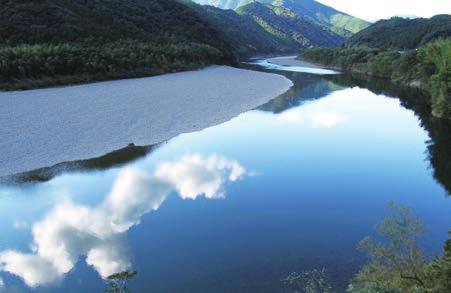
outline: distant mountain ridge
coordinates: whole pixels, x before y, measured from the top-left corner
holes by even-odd
[[[299,15],[299,16],[307,18],[314,22],[327,27],[341,36],[348,37],[357,32],[369,26],[370,23],[361,19],[349,15],[314,0],[233,0],[195,0],[193,1],[203,5],[210,5],[225,9],[235,9],[253,2],[258,2],[264,4],[268,4],[276,6],[281,6],[290,9]]]
[[[213,6],[205,5],[205,6],[197,4],[189,0],[179,0],[194,10],[201,19],[210,24],[219,33],[220,37],[228,42],[239,56],[251,56],[257,54],[290,53],[295,51],[298,47],[293,43],[276,37],[267,31],[248,16],[239,14],[232,10],[224,10]]]
[[[240,7],[236,10],[239,14],[248,16],[265,29],[277,38],[287,43],[292,44],[292,47],[304,48],[313,47],[335,47],[339,46],[344,42],[344,38],[338,35],[327,28],[317,24],[305,18],[300,16],[291,10],[280,6],[266,5],[256,2],[254,2]]]
[[[429,19],[423,18],[417,18],[411,19],[396,17],[385,20],[381,20],[377,22],[348,39],[345,44],[348,47],[353,47],[364,46],[376,48],[405,50],[403,49],[414,49],[434,40],[441,38],[451,37],[451,15],[437,15]]]
[[[248,56],[257,54],[278,53],[293,53],[303,48],[316,47],[334,47],[342,45],[345,39],[328,28],[315,22],[281,6],[276,6],[254,2],[241,6],[235,10],[218,8],[210,5],[201,5],[189,0],[178,0],[194,10],[202,20],[212,25],[214,29],[220,33],[220,36],[230,44],[240,56]]]

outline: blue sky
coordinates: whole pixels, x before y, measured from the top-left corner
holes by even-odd
[[[392,16],[403,16],[410,17],[414,16],[421,17],[430,17],[437,14],[451,14],[451,0],[429,0],[425,1],[413,0],[317,0],[317,1],[357,17],[370,21],[375,21],[379,19],[388,18]]]

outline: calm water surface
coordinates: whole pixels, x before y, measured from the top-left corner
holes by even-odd
[[[130,268],[139,272],[130,284],[132,292],[284,292],[281,279],[291,272],[326,267],[336,291],[341,292],[366,259],[356,248],[357,241],[373,232],[375,224],[383,218],[386,206],[392,201],[411,207],[428,228],[421,244],[429,256],[438,255],[451,227],[450,176],[451,154],[451,125],[432,118],[418,93],[393,87],[385,82],[371,81],[339,75],[322,76],[299,72],[280,71],[296,83],[290,91],[257,109],[243,114],[228,122],[196,133],[184,134],[160,145],[147,148],[133,148],[96,160],[66,164],[13,178],[4,178],[0,190],[0,291],[15,292],[102,292],[106,287],[102,277]],[[22,181],[12,185],[11,179]]]

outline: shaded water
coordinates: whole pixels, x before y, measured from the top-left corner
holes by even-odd
[[[427,228],[421,244],[429,256],[440,254],[442,245],[451,226],[451,208],[449,200],[451,165],[450,123],[431,118],[430,111],[419,93],[378,81],[340,75],[323,76],[297,72],[281,72],[296,83],[290,91],[253,111],[247,112],[225,123],[195,133],[185,134],[156,146],[145,148],[132,146],[112,155],[83,162],[73,162],[4,179],[0,189],[0,261],[3,266],[0,276],[5,289],[21,292],[103,292],[105,284],[101,277],[129,268],[139,272],[130,285],[133,292],[284,292],[281,279],[293,271],[327,268],[334,288],[341,292],[366,258],[356,250],[357,241],[374,231],[374,226],[384,215],[384,209],[390,201],[410,206],[420,216]]]

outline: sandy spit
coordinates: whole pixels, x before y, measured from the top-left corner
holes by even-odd
[[[0,177],[54,165],[61,162],[93,158],[124,147],[130,143],[137,145],[149,145],[167,140],[179,134],[196,131],[229,120],[241,113],[252,109],[287,91],[292,85],[291,81],[280,75],[265,73],[222,66],[212,66],[202,70],[163,75],[154,77],[120,80],[65,87],[12,92],[0,92]]]
[[[311,63],[305,61],[297,60],[296,57],[298,56],[287,56],[285,57],[277,57],[268,59],[268,62],[278,65],[285,66],[295,66],[311,68],[321,68],[321,66]]]

